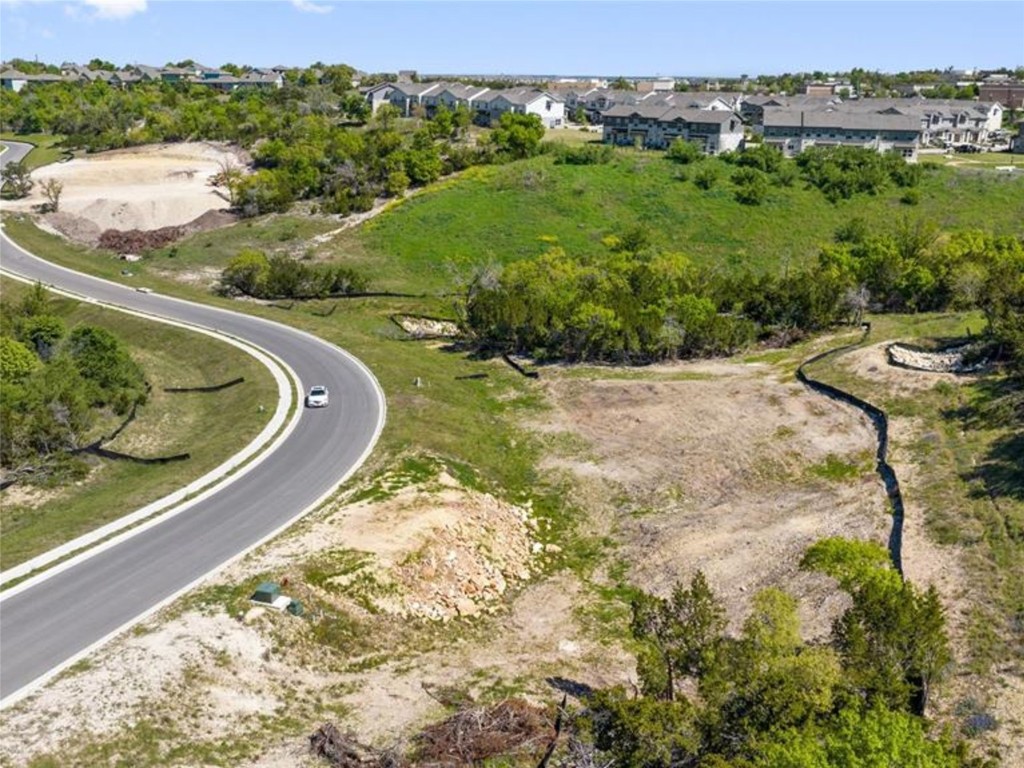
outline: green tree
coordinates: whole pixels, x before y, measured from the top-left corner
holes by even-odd
[[[20,342],[8,336],[0,336],[0,381],[4,386],[22,380],[39,366],[39,360],[30,349]]]
[[[512,159],[519,159],[531,156],[536,153],[545,132],[544,127],[538,115],[507,112],[501,116],[497,127],[492,130],[490,138],[492,144],[498,152],[506,155]]]
[[[699,677],[705,674],[715,660],[725,623],[724,609],[712,592],[703,573],[699,571],[694,574],[688,589],[680,583],[675,584],[669,598],[661,598],[642,592],[632,602],[631,632],[634,638],[647,643],[656,653],[647,655],[638,671],[644,684],[645,692],[667,700],[675,699],[677,682],[681,676]]]
[[[842,657],[848,683],[870,702],[881,702],[891,709],[909,708],[917,715],[925,715],[933,684],[945,671],[952,659],[945,623],[945,613],[934,589],[921,593],[890,566],[882,548],[875,544],[832,538],[817,543],[809,549],[801,564],[802,568],[822,571],[838,579],[841,588],[852,596],[853,604],[833,625],[833,641]]]
[[[884,766],[913,766],[917,768],[960,768],[964,764],[953,745],[944,739],[934,740],[927,737],[922,720],[904,712],[890,710],[879,704],[867,709],[856,703],[845,706],[832,721],[810,727],[779,729],[757,742],[751,765],[755,768],[880,768]]]
[[[38,314],[27,318],[23,324],[20,335],[24,341],[30,343],[38,356],[44,360],[48,360],[55,351],[60,340],[65,336],[66,330],[63,320],[57,316],[51,315]]]
[[[30,193],[34,183],[31,177],[31,171],[24,163],[20,162],[10,162],[2,169],[2,184],[7,190],[10,196],[14,198],[24,198]]]
[[[67,344],[69,356],[82,377],[89,386],[87,391],[93,405],[110,405],[119,413],[125,413],[133,404],[145,402],[146,394],[144,374],[141,368],[132,358],[127,348],[116,336],[102,328],[90,326],[79,326],[70,333]]]
[[[700,161],[704,158],[704,154],[696,143],[680,138],[676,138],[672,143],[666,153],[666,157],[680,164],[688,164]]]
[[[57,212],[59,209],[59,205],[63,190],[63,182],[53,178],[49,178],[42,182],[41,188],[47,200],[47,209],[52,212]]]
[[[665,768],[686,764],[697,755],[700,744],[699,733],[695,723],[693,707],[687,701],[662,701],[646,698],[629,699],[621,688],[597,691],[588,702],[588,719],[595,746],[613,758],[615,765],[627,768]]]
[[[705,166],[696,171],[694,178],[694,182],[697,187],[703,190],[709,190],[715,185],[718,176],[717,172],[713,166]]]
[[[269,262],[266,255],[262,252],[254,249],[244,249],[231,259],[221,275],[221,286],[228,291],[236,291],[249,296],[258,297],[265,294],[269,271]]]
[[[831,712],[841,677],[841,666],[837,654],[829,648],[807,648],[802,642],[795,598],[778,589],[766,589],[755,595],[752,611],[745,622],[740,639],[731,643],[710,678],[703,682],[701,691],[717,710],[706,714],[717,733],[712,741],[720,750],[731,751],[738,744],[748,744],[760,734],[775,728],[795,727],[808,723]]]
[[[736,170],[733,174],[731,180],[737,186],[734,193],[736,200],[742,204],[754,206],[761,204],[767,195],[768,189],[768,183],[765,173],[753,167],[743,167]]]

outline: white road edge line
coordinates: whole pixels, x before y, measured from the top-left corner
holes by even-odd
[[[298,386],[298,377],[288,366],[265,350],[227,334],[201,326],[156,316],[89,298],[52,286],[46,286],[52,292],[134,316],[182,328],[221,340],[244,351],[262,363],[270,372],[278,385],[278,405],[270,421],[255,439],[225,462],[181,489],[75,539],[0,573],[0,585],[21,578],[100,541],[123,529],[164,511],[154,522],[170,519],[238,479],[260,464],[294,430],[302,411],[296,407],[295,414],[284,430],[278,434],[301,387],[293,388],[293,382]],[[69,559],[0,593],[0,602],[45,580],[129,537],[121,536]],[[25,282],[36,282],[4,269],[0,270],[5,276]],[[256,458],[237,471],[240,466],[258,454]],[[189,495],[199,491],[203,492],[189,500]]]
[[[350,469],[336,483],[312,503],[262,538],[145,611],[126,622],[102,638],[37,678],[0,700],[0,710],[10,706],[34,692],[54,677],[131,627],[157,612],[210,577],[218,573],[279,534],[322,504],[363,465],[378,441],[386,420],[386,400],[381,386],[368,367],[351,353],[308,332],[263,318],[251,318],[276,325],[305,336],[345,357],[361,370],[371,383],[378,400],[379,414],[372,439]],[[198,305],[209,309],[234,314],[229,310],[207,305]],[[161,298],[183,303],[193,303],[176,297],[165,296]],[[103,278],[93,278],[130,290],[130,288]],[[68,272],[75,271],[50,262],[46,263]],[[93,303],[108,305],[91,299]],[[3,234],[3,238],[16,245]]]
[[[379,401],[380,415],[372,439],[355,463],[336,484],[309,505],[262,538],[137,616],[131,619],[92,644],[0,701],[0,709],[7,708],[33,693],[66,669],[92,653],[122,633],[151,616],[200,584],[223,570],[287,529],[300,519],[321,505],[362,466],[374,448],[381,434],[386,418],[386,400],[377,380],[362,362],[344,350],[310,334],[306,334],[347,357],[363,370],[372,382]]]

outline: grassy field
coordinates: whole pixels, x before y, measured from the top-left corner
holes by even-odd
[[[212,260],[226,257],[234,248],[263,232],[299,226],[292,217],[273,217],[198,236],[180,245],[178,257],[162,255],[133,264],[134,277],[120,275],[121,262],[108,255],[77,247],[39,230],[25,219],[6,218],[7,233],[30,250],[45,254],[54,262],[124,283],[149,286],[157,291],[227,307],[280,321],[313,333],[352,352],[369,366],[385,390],[389,415],[379,447],[356,481],[406,454],[436,456],[481,486],[511,498],[535,497],[535,505],[559,517],[557,490],[542,487],[535,469],[539,446],[516,423],[522,416],[543,407],[536,385],[498,360],[479,360],[458,349],[407,340],[404,333],[390,320],[392,314],[439,315],[450,312],[446,300],[438,298],[414,299],[362,298],[349,300],[297,302],[291,310],[254,303],[235,302],[160,274],[171,262],[199,264],[199,254],[184,255],[189,247],[215,236],[223,238],[220,256],[215,245],[197,247],[200,253],[213,253]],[[280,242],[273,233],[264,242]]]
[[[359,229],[345,232],[317,250],[317,255],[341,261],[371,273],[377,290],[442,291],[451,286],[451,275],[488,262],[502,263],[539,254],[554,242],[575,253],[602,251],[601,238],[640,225],[648,230],[654,247],[683,252],[699,263],[719,265],[726,269],[778,270],[815,259],[821,243],[830,241],[837,227],[857,215],[884,229],[903,216],[933,220],[944,228],[982,227],[1000,233],[1021,234],[1020,208],[1024,199],[1024,175],[965,172],[929,165],[921,188],[921,203],[912,207],[899,202],[902,192],[892,187],[876,197],[861,195],[833,206],[821,193],[798,184],[790,188],[773,187],[764,205],[752,207],[736,203],[728,177],[733,167],[715,158],[703,161],[702,166],[716,169],[720,180],[706,192],[693,184],[694,166],[677,166],[659,153],[622,150],[611,164],[596,166],[557,165],[547,155],[506,166],[477,167],[417,195]]]
[[[66,489],[43,489],[32,504],[21,484],[0,494],[0,535],[3,541],[2,566],[3,570],[97,527],[169,493],[208,472],[249,443],[267,423],[276,401],[276,386],[268,371],[252,357],[231,345],[198,334],[55,296],[51,306],[70,328],[83,323],[110,329],[129,346],[153,387],[149,402],[139,410],[137,418],[108,448],[146,457],[190,452],[192,458],[185,462],[151,466],[97,459],[88,480]],[[163,393],[162,387],[213,385],[240,376],[246,378],[244,383],[216,393]],[[5,278],[2,283],[4,302],[16,302],[28,286]]]
[[[1024,172],[1024,159],[1019,155],[1006,152],[986,152],[973,154],[954,153],[948,154],[927,154],[919,155],[920,162],[965,169],[990,169],[1001,166],[1014,167]]]

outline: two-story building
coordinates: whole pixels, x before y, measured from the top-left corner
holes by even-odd
[[[696,143],[705,154],[712,155],[740,149],[743,145],[744,135],[742,121],[736,113],[730,111],[681,108],[656,104],[641,104],[632,105],[617,105],[604,112],[603,142],[612,144],[659,149],[666,149],[676,138]]]
[[[565,121],[565,104],[560,98],[543,90],[524,88],[518,88],[486,93],[473,102],[473,107],[488,124],[496,123],[504,113],[512,113],[538,116],[546,128],[554,128],[562,126]]]
[[[922,130],[920,118],[910,115],[841,111],[812,111],[785,109],[770,109],[763,112],[763,143],[779,148],[787,158],[797,155],[812,146],[852,146],[872,149],[879,152],[896,151],[909,161],[916,160],[917,150],[921,143]]]

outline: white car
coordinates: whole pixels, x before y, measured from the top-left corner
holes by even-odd
[[[329,394],[326,386],[318,385],[311,387],[306,397],[306,406],[312,408],[327,407],[329,402]]]

